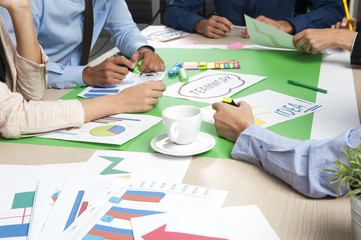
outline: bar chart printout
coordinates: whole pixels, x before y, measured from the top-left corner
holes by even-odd
[[[34,199],[35,193],[33,190],[28,192],[23,192],[15,193],[13,199],[11,208],[8,212],[9,215],[4,216],[0,216],[0,238],[21,237],[25,238],[28,234],[30,220]]]

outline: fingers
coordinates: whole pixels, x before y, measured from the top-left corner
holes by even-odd
[[[228,33],[233,29],[233,25],[228,19],[214,15],[210,19],[206,20],[205,19],[200,21],[199,22],[200,29],[197,30],[207,37],[218,39],[222,37],[227,33]]]
[[[150,50],[148,51],[137,51],[141,59],[143,59],[142,65],[139,67],[139,71],[142,72],[153,72],[164,71],[165,68],[163,60],[159,57],[159,55]]]
[[[220,31],[221,31],[225,33],[229,33],[233,28],[233,24],[227,19],[223,17],[218,17],[220,16],[213,15],[209,20],[209,25],[210,25]]]

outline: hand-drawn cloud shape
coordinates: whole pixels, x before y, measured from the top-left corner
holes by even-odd
[[[178,94],[184,97],[192,97],[202,99],[210,99],[218,97],[224,96],[231,92],[232,89],[237,88],[245,84],[245,81],[238,75],[230,73],[220,73],[201,77],[185,84],[180,87]]]

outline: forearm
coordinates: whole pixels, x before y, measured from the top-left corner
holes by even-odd
[[[30,6],[18,7],[12,9],[8,9],[10,15],[13,23],[17,44],[17,50],[19,55],[35,63],[40,64],[41,62],[41,53],[38,41],[35,32],[33,22],[32,13],[31,9]]]
[[[0,131],[3,137],[12,138],[16,138],[26,135],[52,131],[69,127],[78,127],[82,125],[84,121],[84,117],[82,105],[77,100],[41,101],[25,101],[22,95],[18,93],[13,93],[7,88],[5,84],[0,84],[0,110],[2,114],[0,118]]]
[[[118,95],[110,95],[106,96],[100,97],[95,98],[87,99],[81,101],[84,111],[84,122],[87,122],[107,116],[119,113],[124,112],[124,109],[122,108],[123,104],[121,100],[118,98],[122,98]]]
[[[258,126],[253,125],[240,135],[233,149],[232,154],[233,158],[246,161],[258,166],[266,171],[282,180],[304,195],[315,198],[323,197],[327,195],[336,196],[339,184],[328,184],[333,178],[333,174],[324,169],[335,169],[332,163],[335,159],[341,159],[345,162],[345,157],[342,155],[341,148],[345,148],[346,145],[355,146],[355,144],[360,144],[361,127],[345,132],[338,136],[332,139],[300,141],[280,136]],[[339,193],[341,195],[346,193],[347,189],[341,189]]]
[[[200,8],[202,3],[200,3],[196,6],[193,6],[186,9],[183,7],[176,5],[172,5],[168,6],[166,11],[164,15],[164,21],[165,25],[181,30],[189,32],[194,32],[196,23],[200,21],[203,17],[199,16],[198,12]],[[202,1],[197,1],[200,2]]]
[[[356,36],[356,32],[348,30],[349,29],[337,29],[335,33],[335,37],[333,38],[334,42],[334,46],[336,46],[344,49],[350,51],[352,50],[352,46],[355,38]]]
[[[316,0],[309,0],[309,7],[310,11],[304,14],[298,15],[298,16],[286,19],[287,20],[292,23],[295,28],[295,34],[309,28],[316,28],[320,29],[324,28],[328,28],[332,25],[342,20],[345,15],[344,9],[341,1],[335,0],[324,1]]]

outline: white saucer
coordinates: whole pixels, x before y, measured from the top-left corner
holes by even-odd
[[[200,132],[195,141],[189,144],[183,145],[179,145],[172,142],[166,134],[162,134],[152,139],[151,143],[151,147],[157,152],[169,155],[176,156],[190,156],[202,153],[207,151],[211,149],[215,146],[215,139],[210,135],[206,133]]]

